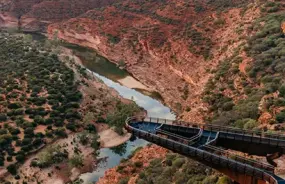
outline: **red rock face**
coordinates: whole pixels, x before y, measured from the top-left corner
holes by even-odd
[[[67,20],[71,18],[76,17],[92,9],[102,7],[118,1],[118,0],[67,0],[52,1],[46,0],[14,0],[16,1],[9,0],[5,0],[6,3],[0,4],[0,15],[4,13],[8,13],[13,18],[19,19],[21,23],[23,29],[35,31],[46,31],[46,27],[51,23],[58,22],[63,20]],[[10,24],[7,21],[6,24]]]
[[[211,75],[210,71],[216,68],[219,61],[232,54],[234,49],[239,46],[245,33],[238,34],[236,30],[243,26],[243,31],[259,14],[254,6],[243,14],[235,5],[252,1],[234,0],[230,2],[218,0],[212,1],[204,0],[200,1],[168,0],[151,0],[147,1],[135,0],[110,0],[106,1],[98,0],[68,0],[52,1],[42,0],[37,2],[29,0],[34,3],[29,9],[25,8],[25,12],[21,17],[23,27],[35,30],[43,30],[47,27],[47,31],[52,38],[55,34],[61,39],[74,43],[92,48],[113,62],[124,62],[128,71],[146,85],[160,92],[168,105],[181,116],[184,120],[202,122],[202,118],[207,109],[201,98],[204,87]],[[228,11],[223,11],[226,6]],[[21,3],[25,0],[17,0]]]

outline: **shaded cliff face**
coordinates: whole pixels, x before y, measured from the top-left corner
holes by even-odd
[[[244,41],[241,38],[247,34],[247,28],[255,18],[259,16],[259,11],[254,3],[249,6],[241,1],[235,1],[231,4],[223,4],[225,1],[169,1],[171,0],[153,1],[124,1],[104,8],[91,10],[81,16],[59,23],[51,24],[48,28],[48,32],[52,37],[56,36],[64,40],[93,48],[112,61],[125,66],[127,70],[145,84],[161,93],[164,98],[166,103],[181,116],[184,120],[202,122],[202,118],[207,110],[207,105],[202,102],[201,95],[205,85],[208,79],[211,74],[211,70],[215,69],[220,60],[232,54],[234,50]],[[243,31],[239,32],[238,31],[242,26]],[[241,6],[244,8],[237,8]]]
[[[118,0],[65,0],[58,0],[60,1],[52,0],[5,0],[2,2],[0,2],[0,17],[6,17],[4,23],[7,26],[11,26],[11,19],[17,21],[21,25],[22,29],[34,31],[46,31],[46,27],[50,24],[55,22],[59,22],[63,20],[67,20],[71,18],[76,17],[92,9],[96,8],[100,8],[118,1]]]

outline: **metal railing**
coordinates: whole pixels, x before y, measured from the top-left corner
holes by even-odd
[[[210,145],[206,145],[202,147],[208,151],[214,152],[216,154],[223,155],[227,157],[240,162],[243,163],[250,165],[254,167],[257,167],[261,169],[266,170],[270,172],[274,173],[274,167],[271,165],[261,162],[242,156],[232,153],[224,149],[220,148]]]
[[[188,156],[196,159],[201,161],[202,162],[206,162],[210,163],[219,167],[223,167],[239,173],[244,174],[255,177],[268,182],[270,184],[281,184],[274,178],[275,174],[269,173],[259,168],[255,168],[252,166],[248,164],[239,162],[232,159],[224,156],[220,156],[197,148],[192,147],[176,141],[167,139],[167,138],[160,137],[154,134],[144,131],[138,129],[130,126],[127,122],[126,127],[128,131],[133,133],[136,137],[142,138],[148,141],[164,147],[177,152],[186,156]]]
[[[147,117],[141,119],[144,120],[142,121],[156,123],[165,124],[172,125],[174,120],[170,120],[161,118]]]
[[[188,145],[192,145],[196,143],[197,139],[199,139],[202,135],[202,130],[200,130],[198,134],[194,135],[194,136],[189,138],[175,134],[164,130],[157,130],[157,134],[162,134],[168,136],[168,138],[170,137],[175,138],[181,141],[178,142],[186,143]]]
[[[204,130],[200,129],[199,133],[195,136],[191,138],[191,141],[190,139],[188,145],[193,145],[198,141],[199,141],[201,137],[203,132],[203,131]],[[197,140],[198,138],[199,140]]]
[[[262,131],[246,130],[238,128],[232,127],[227,127],[219,125],[211,124],[200,124],[182,121],[174,120],[170,120],[162,118],[148,117],[144,118],[144,120],[145,121],[146,121],[154,123],[164,123],[164,124],[180,126],[185,127],[203,127],[203,129],[211,131],[215,131],[219,132],[222,131],[228,133],[235,133],[243,135],[248,135],[252,136],[268,138],[272,139],[276,139],[285,141],[285,134],[275,132],[273,133],[269,133]]]
[[[214,139],[206,143],[205,145],[216,145],[219,135],[219,133],[218,131]]]
[[[263,131],[247,130],[242,129],[233,127],[224,127],[219,125],[209,124],[205,124],[205,129],[212,131],[221,131],[225,132],[236,133],[244,135],[248,135],[261,137],[275,139],[280,139],[285,141],[285,135],[281,133],[268,133]]]
[[[176,140],[180,140],[178,141],[184,143],[188,144],[189,143],[189,139],[186,137],[181,136],[173,133],[162,130],[157,130],[156,133],[157,134],[165,135],[169,138],[175,139]]]

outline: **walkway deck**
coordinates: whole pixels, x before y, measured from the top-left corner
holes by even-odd
[[[261,132],[246,131],[229,127],[224,127],[213,125],[206,125],[201,128],[196,124],[192,123],[187,123],[155,118],[146,118],[142,120],[138,120],[134,118],[129,118],[126,122],[126,127],[128,131],[133,133],[134,135],[161,146],[189,157],[193,158],[214,168],[222,168],[227,169],[265,181],[271,184],[285,184],[285,180],[274,174],[274,167],[268,164],[255,161],[239,155],[235,155],[225,149],[228,149],[252,153],[263,156],[277,152],[284,153],[285,147],[285,137],[279,134],[268,134]],[[182,126],[182,124],[187,125],[189,126]],[[242,151],[246,148],[246,151]]]

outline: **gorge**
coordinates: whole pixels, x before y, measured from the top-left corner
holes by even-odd
[[[102,87],[109,102],[113,97],[127,103],[127,99],[135,102],[139,106],[148,111],[148,115],[162,118],[175,119],[202,124],[208,123],[266,132],[284,132],[285,113],[284,48],[284,18],[285,2],[278,0],[267,1],[261,0],[233,0],[229,1],[217,0],[176,0],[150,0],[146,1],[134,0],[110,0],[106,1],[96,0],[19,0],[15,1],[3,0],[0,4],[0,26],[13,32],[31,31],[45,34],[54,45],[64,48],[58,50],[54,49],[55,53],[66,52],[64,56],[71,56],[79,61],[75,68],[80,75],[86,72],[93,77],[97,85],[95,92],[99,94]],[[172,155],[157,147],[147,146],[125,163],[119,163],[119,159],[128,157],[130,150],[146,142],[126,143],[127,154],[120,156],[114,156],[110,148],[104,148],[102,154],[110,155],[110,160],[115,159],[114,164],[107,163],[107,168],[120,164],[107,172],[106,177],[99,182],[105,183],[112,179],[111,183],[118,182],[131,175],[129,183],[143,182],[138,179],[143,169],[149,170],[158,165],[161,170],[171,170],[166,165],[153,163],[144,150],[153,151],[157,149],[163,155],[162,164],[170,157],[175,160],[181,160],[180,156]],[[108,112],[95,121],[95,125],[101,126],[100,118],[107,119],[107,114],[117,110],[111,108],[110,102],[101,104],[103,109]],[[80,176],[91,182],[97,181],[103,174],[104,167],[99,173],[95,172]],[[277,159],[277,172],[284,176],[284,157]],[[143,158],[145,162],[142,168],[133,166],[139,157]],[[214,180],[223,178],[214,172],[206,173]],[[157,183],[163,180],[157,176],[151,175]],[[82,104],[84,111],[88,110],[89,104]],[[95,102],[106,99],[97,95]],[[196,165],[191,161],[187,160],[184,165]],[[199,169],[206,170],[204,166],[195,166]],[[172,178],[172,182],[178,181],[177,177]],[[126,168],[126,173],[122,172],[121,167]],[[201,177],[200,182],[209,179]],[[251,155],[246,155],[251,158],[258,159]],[[84,88],[84,81],[80,88]],[[83,112],[83,119],[87,116]],[[199,177],[192,173],[194,178]],[[90,99],[94,95],[90,93]],[[177,171],[177,175],[182,174]]]

